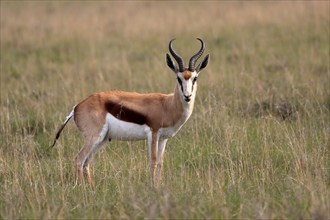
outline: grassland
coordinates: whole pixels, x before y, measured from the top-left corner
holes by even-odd
[[[93,219],[192,218],[215,219],[241,218],[256,219],[329,219],[330,201],[329,135],[330,131],[329,1],[297,2],[60,2],[13,2],[1,1],[1,58],[0,191],[0,219]],[[147,148],[145,142],[111,142],[94,157],[95,187],[74,186],[73,159],[81,146],[82,140],[73,123],[69,124],[55,148],[48,150],[56,131],[73,106],[92,92],[115,89],[142,92],[172,92],[175,84],[174,76],[165,64],[168,40],[176,36],[175,48],[187,60],[200,47],[195,37],[203,37],[211,57],[210,64],[199,78],[199,87],[193,115],[177,136],[169,141],[165,154],[164,179],[158,191],[149,187]]]

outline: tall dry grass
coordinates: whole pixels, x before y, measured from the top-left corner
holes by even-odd
[[[113,219],[150,218],[249,218],[253,219],[306,218],[318,219],[329,218],[329,111],[330,107],[329,74],[329,2],[321,1],[303,2],[18,2],[1,1],[1,51],[0,202],[0,219],[25,218],[109,218]],[[114,89],[143,92],[172,92],[175,84],[174,76],[164,63],[167,44],[172,37],[176,37],[175,48],[186,60],[199,48],[195,37],[203,37],[212,61],[199,78],[199,89],[193,115],[177,136],[170,140],[165,154],[164,181],[157,191],[148,186],[148,165],[146,144],[142,142],[112,142],[94,157],[94,172],[96,185],[93,189],[86,186],[75,187],[72,166],[73,159],[83,142],[73,124],[68,125],[55,149],[50,151],[46,148],[51,144],[54,133],[74,104],[93,92]]]

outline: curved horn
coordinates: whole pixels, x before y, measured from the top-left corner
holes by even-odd
[[[179,66],[179,71],[182,72],[184,71],[184,66],[183,59],[176,53],[172,47],[172,42],[176,39],[172,39],[169,44],[169,50],[171,54],[177,62]]]
[[[191,58],[189,62],[189,71],[194,71],[196,61],[200,58],[204,51],[205,47],[205,45],[202,39],[198,38],[197,38],[201,43],[201,47],[199,51],[194,55]]]

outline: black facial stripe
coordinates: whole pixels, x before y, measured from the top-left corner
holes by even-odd
[[[178,76],[177,79],[180,85],[182,85],[182,82],[180,78]]]
[[[194,78],[192,82],[192,92],[194,90],[194,86],[197,80],[197,76],[195,77]]]
[[[177,78],[177,79],[181,88],[183,94],[184,90],[183,92],[183,87],[181,79],[178,77]]]

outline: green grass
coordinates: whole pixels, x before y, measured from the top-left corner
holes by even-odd
[[[330,129],[329,2],[192,2],[46,2],[1,2],[1,49],[0,198],[0,219],[7,219],[79,219],[142,219],[146,218],[185,219],[226,219],[230,218],[267,219],[330,219],[329,133]],[[113,89],[130,91],[171,93],[175,85],[175,77],[165,64],[165,57],[169,40],[175,36],[174,48],[187,60],[199,47],[196,37],[202,37],[206,44],[206,52],[211,54],[209,66],[201,73],[194,112],[179,134],[169,141],[165,154],[163,181],[159,189],[150,189],[149,180],[147,147],[145,142],[111,142],[94,157],[93,164],[95,187],[75,186],[73,160],[84,141],[71,121],[53,150],[48,149],[57,130],[74,105],[93,92]]]

